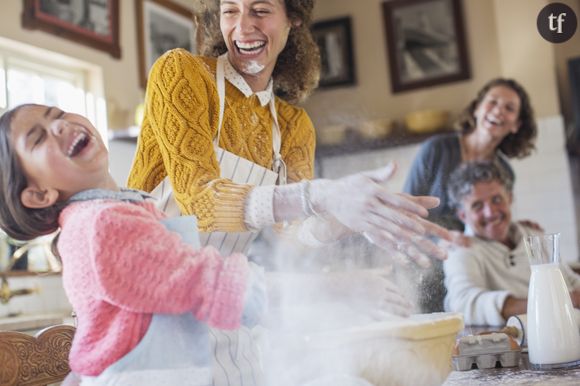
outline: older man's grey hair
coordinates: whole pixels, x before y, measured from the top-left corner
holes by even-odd
[[[485,183],[495,181],[503,185],[507,192],[511,193],[513,189],[513,180],[502,166],[496,162],[484,161],[475,161],[465,163],[458,167],[451,175],[448,184],[448,194],[451,206],[456,209],[460,207],[464,198],[471,193],[474,185],[481,182]]]

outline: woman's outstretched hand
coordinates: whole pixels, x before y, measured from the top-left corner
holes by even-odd
[[[437,245],[434,238],[450,241],[452,237],[447,230],[427,220],[428,210],[439,205],[439,199],[431,196],[412,196],[407,194],[390,192],[385,185],[397,169],[392,162],[386,166],[372,171],[358,173],[335,180],[317,180],[312,182],[311,199],[315,210],[332,216],[339,222],[353,231],[362,233],[370,241],[382,248],[401,253],[425,268],[430,265],[429,256],[444,260],[447,254],[445,249]]]

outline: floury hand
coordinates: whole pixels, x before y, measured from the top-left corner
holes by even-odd
[[[405,194],[389,192],[385,185],[396,171],[395,163],[390,163],[386,166],[375,170],[355,174],[335,180],[312,180],[310,196],[315,212],[332,216],[339,222],[353,231],[362,233],[373,243],[387,250],[400,252],[423,267],[431,265],[428,255],[442,260],[446,258],[446,250],[438,246],[430,237],[435,236],[436,238],[451,241],[451,236],[447,230],[426,220],[428,210],[439,205],[439,198],[427,196],[412,196]]]

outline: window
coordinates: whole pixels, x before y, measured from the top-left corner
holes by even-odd
[[[35,103],[56,106],[66,111],[77,113],[86,116],[99,130],[106,141],[107,135],[107,117],[103,89],[102,72],[99,67],[76,59],[42,49],[6,39],[0,37],[0,113],[23,103]]]
[[[11,108],[24,103],[35,103],[56,106],[66,111],[77,113],[86,116],[99,130],[106,144],[108,128],[102,71],[100,67],[80,60],[4,38],[0,37],[0,114]],[[19,247],[27,254],[27,264],[21,269],[45,271],[59,269],[56,265],[50,264],[51,253],[44,253],[47,243],[46,236],[26,243],[14,242],[13,250]],[[14,251],[9,248],[7,236],[0,230],[0,270],[4,269],[10,264],[8,260]]]

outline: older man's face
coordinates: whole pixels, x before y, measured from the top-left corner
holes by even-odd
[[[490,182],[481,182],[474,185],[470,194],[464,197],[461,207],[458,211],[459,218],[474,231],[475,235],[485,239],[506,243],[508,242],[508,233],[511,221],[511,207],[512,198],[510,193],[506,191],[503,185],[495,180]]]

